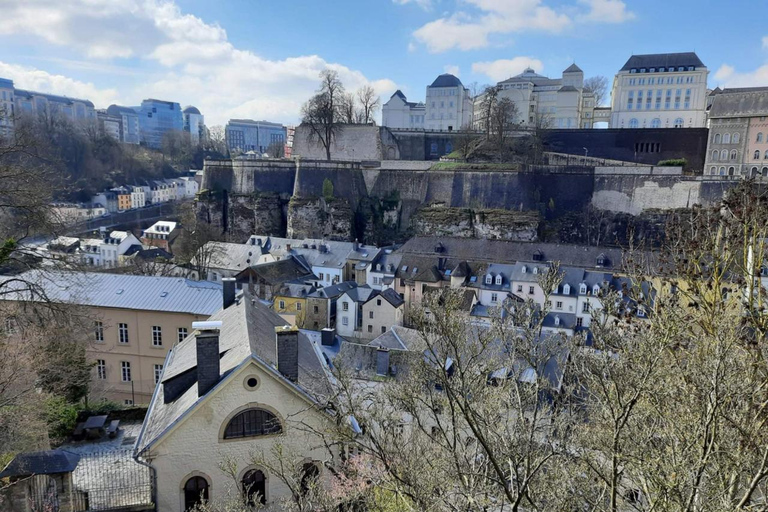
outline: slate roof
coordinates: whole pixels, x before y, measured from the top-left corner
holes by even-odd
[[[560,92],[578,92],[578,88],[577,90],[574,86],[566,85],[568,86],[563,86],[557,91]]]
[[[445,73],[447,74],[442,74],[437,77],[430,86],[438,88],[443,87],[455,87],[463,85],[461,81],[455,76],[451,74]]]
[[[401,326],[392,326],[390,330],[380,335],[369,343],[371,346],[402,350],[418,350],[424,347],[424,342],[419,331]]]
[[[19,278],[31,283],[40,289],[50,300],[60,303],[70,303],[79,305],[140,310],[185,313],[208,316],[220,309],[222,305],[222,286],[217,283],[202,281],[195,281],[177,277],[145,276],[88,272],[72,272],[49,270],[42,272],[34,269],[19,276],[7,286],[8,292],[0,296],[0,300],[31,300],[37,297],[31,297],[26,285],[18,281]]]
[[[683,52],[681,53],[645,54],[641,55],[632,55],[621,69],[620,71],[628,71],[632,69],[649,68],[658,68],[662,67],[667,68],[671,67],[676,68],[681,66],[685,67],[692,66],[699,68],[706,67],[696,54],[695,52]]]
[[[350,299],[356,302],[363,303],[367,302],[370,299],[379,294],[379,291],[374,289],[367,285],[350,288],[348,291],[344,292]]]
[[[402,306],[404,302],[403,298],[394,289],[388,288],[376,295],[375,294],[369,297],[368,301],[375,297],[380,297],[389,302],[392,306],[396,308]]]
[[[222,322],[219,338],[220,370],[222,377],[210,393],[227,382],[226,377],[239,366],[253,359],[262,363],[287,385],[293,387],[310,399],[328,394],[329,383],[320,351],[303,333],[299,333],[299,369],[298,380],[295,384],[277,372],[275,327],[287,325],[280,316],[258,300],[253,300],[246,291],[237,297],[235,304],[218,312],[209,320]],[[197,365],[196,343],[194,332],[169,352],[160,382],[156,388],[135,448],[136,454],[144,451],[170,427],[180,420],[184,414],[196,407],[204,397],[198,397],[196,377],[190,387],[174,400],[165,403],[165,386],[171,380],[194,371]]]
[[[37,474],[46,475],[60,473],[69,473],[75,470],[80,460],[80,455],[62,450],[55,450],[21,453],[15,456],[0,474],[0,478],[27,476]]]
[[[279,285],[290,281],[303,280],[317,280],[317,277],[313,275],[311,271],[306,268],[303,263],[296,258],[290,258],[252,266],[238,273],[236,279],[244,279],[248,273],[252,273],[262,279],[266,283],[272,285]]]
[[[350,374],[356,378],[367,380],[375,380],[382,377],[377,375],[377,355],[379,347],[375,345],[368,345],[349,342],[343,342],[337,356],[333,359],[333,364],[342,371]],[[402,375],[410,360],[422,357],[420,353],[399,349],[389,348],[389,366],[396,368],[395,379]]]
[[[573,63],[567,68],[562,72],[564,73],[583,72],[581,68],[576,65],[577,64]]]
[[[342,281],[344,282],[318,289],[309,294],[308,297],[317,298],[323,298],[332,299],[338,297],[347,291],[358,286],[355,281]]]
[[[566,329],[574,329],[576,325],[577,316],[573,313],[553,312],[549,312],[544,318],[542,322],[543,327]],[[555,325],[555,317],[559,318],[559,325]]]
[[[715,96],[713,100],[709,115],[710,118],[722,118],[756,116],[764,116],[768,115],[768,88],[750,88],[747,90],[741,90],[725,89],[722,93]]]

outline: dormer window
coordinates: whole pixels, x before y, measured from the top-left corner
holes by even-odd
[[[559,326],[560,324],[560,318],[557,314],[554,319],[554,324],[555,326]]]
[[[485,279],[485,283],[488,285],[492,284],[492,276],[491,274],[487,274]]]
[[[570,286],[569,284],[565,284],[563,287],[563,294],[568,295],[570,294]]]
[[[495,284],[497,285],[501,285],[502,283],[502,278],[501,274],[500,274],[495,277]]]
[[[587,292],[587,287],[585,283],[582,283],[580,286],[579,292],[581,295],[585,295]]]
[[[592,292],[593,296],[598,296],[600,291],[600,289],[599,285],[595,284],[593,287]]]
[[[379,272],[380,272],[382,268],[381,264],[377,264],[376,266],[376,270]]]
[[[606,259],[605,255],[601,253],[597,258],[596,260],[597,266],[601,266],[601,267],[606,265]]]
[[[523,265],[521,270],[523,274],[527,273],[527,266]]]
[[[533,270],[533,274],[538,274],[538,267],[535,267],[534,265]]]

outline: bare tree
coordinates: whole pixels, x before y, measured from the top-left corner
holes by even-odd
[[[327,160],[331,161],[331,149],[337,135],[342,130],[341,126],[346,120],[344,108],[345,102],[345,91],[336,71],[326,69],[320,73],[321,85],[317,93],[302,106],[302,123],[309,127],[308,138],[310,142],[317,141],[325,148]]]
[[[501,87],[497,85],[495,86],[488,86],[483,90],[480,102],[479,112],[475,114],[479,116],[479,125],[481,130],[486,133],[486,138],[490,138],[492,126],[491,120],[498,101],[498,97]]]
[[[224,127],[220,125],[216,125],[207,129],[207,137],[202,142],[205,149],[212,153],[217,153],[225,156],[229,154],[226,138],[226,133]]]
[[[599,75],[585,79],[583,86],[584,90],[592,93],[595,98],[595,106],[602,106],[607,99],[608,95],[608,79],[604,76]]]
[[[515,103],[508,98],[502,98],[497,100],[490,112],[490,116],[488,120],[488,132],[489,142],[496,153],[499,161],[505,161],[510,151],[510,140],[513,132],[517,126],[516,120],[518,116],[518,111]]]
[[[180,214],[182,229],[175,245],[174,256],[178,266],[187,268],[196,274],[198,279],[205,280],[212,262],[222,254],[222,248],[217,242],[224,240],[224,236],[220,228],[201,219],[196,213],[194,204],[188,203],[182,205]]]
[[[374,118],[377,112],[381,107],[380,97],[376,93],[374,88],[370,85],[365,85],[356,91],[356,97],[359,107],[357,113],[357,123],[367,124],[374,123]]]
[[[285,145],[281,142],[272,142],[267,148],[267,154],[272,158],[283,158],[285,155]]]

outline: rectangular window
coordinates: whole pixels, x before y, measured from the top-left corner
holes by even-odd
[[[157,347],[162,346],[162,334],[161,327],[159,326],[152,326],[152,336],[153,346]]]
[[[119,339],[119,343],[121,343],[125,344],[129,343],[128,328],[128,324],[126,323],[119,323],[118,326]]]
[[[124,401],[124,405],[129,405],[127,406],[133,405],[133,400],[129,399],[125,399]]]
[[[556,304],[556,309],[562,309],[563,307],[563,302],[561,301],[557,301]]]
[[[342,310],[344,311],[348,311],[349,309],[349,304],[347,302],[343,302],[342,305]]]
[[[186,337],[188,333],[188,331],[186,327],[179,327],[178,330],[178,341],[179,343],[183,341]]]
[[[322,280],[320,281],[324,280],[324,273],[319,273],[319,280]]]
[[[126,361],[122,361],[121,363],[122,379],[123,382],[131,382],[132,379],[131,374],[131,363]]]
[[[319,308],[316,304],[315,306],[314,304],[313,309],[314,314],[318,314],[319,312]]]
[[[95,341],[98,342],[104,342],[104,336],[103,323],[100,321],[96,321],[94,322],[95,328]]]
[[[368,333],[372,333],[372,330],[373,326],[369,324],[368,327]]]
[[[523,285],[518,285],[517,288],[517,292],[522,293],[523,291]]]
[[[579,317],[578,317],[576,321],[576,326],[578,327],[582,327],[583,325],[583,318]]]
[[[373,319],[374,317],[374,313],[373,311],[369,311],[369,319]]]
[[[297,302],[295,305],[296,309],[296,311],[301,311],[302,307],[301,303]]]
[[[386,331],[386,328],[387,327],[383,326],[381,328],[381,332],[383,335]]]
[[[534,286],[530,286],[529,288],[529,292],[527,293],[531,294],[534,294]]]
[[[284,300],[280,300],[278,304],[279,309],[283,310],[284,308],[285,310],[285,304]]]
[[[498,297],[497,293],[493,293],[491,296],[491,301],[492,303],[496,303],[498,301]]]
[[[97,359],[97,366],[96,364],[97,372],[97,378],[101,380],[105,380],[106,378],[106,364],[105,360],[101,359]]]
[[[348,326],[349,322],[348,317],[342,317],[342,325],[347,326]]]
[[[590,302],[584,302],[582,308],[582,312],[585,313],[589,313],[590,309]]]
[[[161,364],[154,364],[154,382],[156,386],[160,380],[162,373],[163,369],[163,365]]]

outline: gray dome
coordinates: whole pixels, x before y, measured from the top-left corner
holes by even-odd
[[[200,111],[195,107],[190,105],[184,108],[183,111],[184,114],[194,114],[201,115]]]
[[[437,77],[430,87],[453,87],[462,86],[461,81],[455,76],[451,74],[442,74]]]

